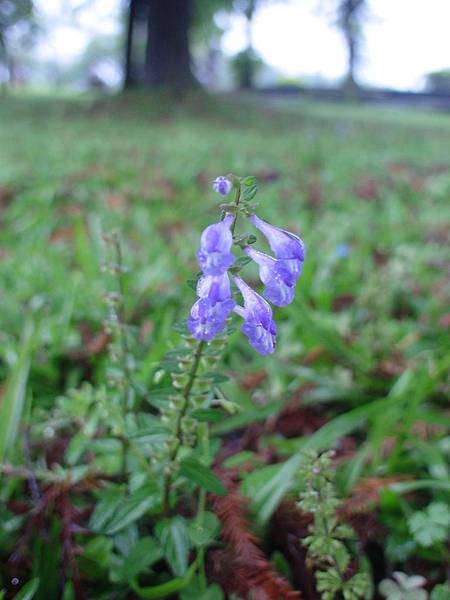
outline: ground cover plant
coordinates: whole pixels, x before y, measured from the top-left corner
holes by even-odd
[[[448,491],[449,292],[450,166],[447,159],[450,124],[446,115],[404,114],[377,109],[266,103],[195,95],[182,102],[165,96],[132,95],[108,99],[3,98],[0,107],[0,212],[1,334],[0,449],[1,470],[0,595],[5,598],[170,598],[214,600],[222,598],[447,598]],[[242,314],[223,317],[211,340],[198,340],[200,313],[190,307],[204,298],[198,286],[199,266],[207,277],[208,265],[197,255],[202,231],[227,213],[234,215],[238,188],[248,214],[302,237],[307,251],[293,299],[293,281],[285,278],[280,308],[272,307],[277,330],[276,351],[264,355],[251,332],[239,328],[251,320],[234,288]],[[278,255],[244,214],[235,225],[231,273],[277,305],[262,253]],[[233,190],[227,190],[215,177],[228,174]]]

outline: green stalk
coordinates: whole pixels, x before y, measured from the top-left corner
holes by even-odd
[[[132,385],[132,376],[129,364],[129,357],[130,353],[129,349],[127,327],[124,303],[125,295],[125,288],[123,278],[123,258],[121,245],[118,238],[115,234],[113,237],[113,244],[116,257],[116,263],[118,267],[118,271],[117,278],[120,296],[121,299],[119,305],[118,314],[119,334],[123,357],[123,368],[125,376],[125,405],[129,408],[131,408],[133,404]]]
[[[240,202],[241,194],[241,186],[239,183],[239,187],[236,189],[235,202],[235,206],[238,207]],[[230,230],[234,238],[235,229],[237,221],[238,216],[238,212],[237,210],[233,221],[231,225]]]
[[[174,435],[176,439],[176,444],[169,455],[169,463],[176,461],[181,445],[181,432],[182,420],[188,409],[190,396],[194,382],[200,363],[203,351],[206,345],[205,340],[199,340],[194,356],[194,360],[189,375],[188,380],[184,388],[182,396],[183,400],[183,405],[177,416]],[[163,512],[166,516],[169,512],[170,491],[172,484],[173,476],[170,471],[165,474],[164,481],[163,506]]]

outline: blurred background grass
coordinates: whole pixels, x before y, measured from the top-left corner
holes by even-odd
[[[106,311],[101,296],[109,281],[101,269],[104,250],[100,240],[101,232],[118,229],[126,247],[128,313],[141,333],[141,349],[145,349],[143,381],[150,376],[152,366],[170,344],[172,320],[184,317],[194,295],[185,282],[197,269],[194,255],[201,230],[216,217],[218,200],[211,190],[211,179],[222,173],[256,174],[259,184],[260,217],[301,234],[307,246],[307,259],[295,303],[275,316],[280,323],[279,349],[270,364],[254,355],[238,335],[232,341],[231,368],[244,358],[247,370],[270,369],[270,395],[312,381],[319,386],[314,393],[326,399],[353,398],[358,402],[387,392],[396,378],[408,368],[434,367],[447,351],[448,303],[448,253],[450,172],[446,160],[450,127],[447,116],[415,112],[400,115],[395,110],[279,102],[273,106],[257,99],[192,95],[181,104],[164,94],[135,93],[108,99],[75,100],[20,96],[4,99],[1,104],[1,197],[2,355],[3,372],[13,360],[26,312],[37,310],[44,324],[40,331],[41,350],[32,368],[32,379],[48,397],[78,383],[88,368],[66,363],[71,351],[81,349],[99,330]],[[95,367],[102,354],[87,357],[95,379]]]

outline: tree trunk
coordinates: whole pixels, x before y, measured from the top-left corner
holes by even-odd
[[[124,85],[125,90],[136,84],[135,72],[134,71],[135,67],[133,61],[133,35],[136,17],[136,0],[130,0],[129,5],[128,14],[125,53]]]
[[[356,66],[358,56],[357,55],[357,45],[352,35],[348,35],[347,39],[348,55],[348,64],[347,81],[347,85],[353,87],[357,87],[355,76]]]
[[[189,45],[189,33],[191,18],[191,0],[149,0],[148,13],[148,33],[146,53],[145,78],[146,85],[153,86],[166,86],[178,88],[186,87],[193,84],[194,80],[191,68],[191,59]]]

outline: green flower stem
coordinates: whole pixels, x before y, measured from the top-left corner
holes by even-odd
[[[128,408],[132,408],[133,402],[133,393],[132,376],[129,364],[129,357],[130,353],[129,348],[125,311],[124,307],[125,287],[123,277],[123,256],[120,241],[117,235],[113,235],[112,239],[118,271],[117,278],[119,288],[120,298],[121,298],[118,311],[119,335],[123,356],[123,368],[125,376],[125,404]]]
[[[207,423],[199,423],[198,435],[199,443],[201,447],[201,452],[203,460],[206,466],[208,465],[209,457],[209,428]],[[203,515],[205,510],[206,504],[206,497],[207,493],[204,488],[200,488],[199,493],[199,497],[197,511],[197,520],[201,525],[203,521]]]
[[[238,207],[240,202],[241,194],[241,185],[239,182],[239,185],[236,190],[235,200],[235,204],[237,208]],[[235,229],[237,221],[238,216],[238,212],[237,210],[233,221],[231,225],[230,230],[234,238]]]
[[[190,396],[194,382],[200,363],[203,351],[206,345],[205,340],[200,340],[197,345],[192,366],[189,375],[188,380],[184,388],[182,396],[183,400],[183,405],[177,416],[174,435],[176,439],[176,444],[169,455],[169,463],[175,462],[182,444],[181,440],[182,430],[182,420],[188,409]],[[170,471],[165,473],[164,482],[163,507],[163,513],[167,515],[169,513],[170,505],[170,493],[173,477],[172,473]]]
[[[205,464],[208,464],[209,458],[209,428],[207,423],[201,423],[199,426],[199,431],[198,435],[201,452]],[[199,495],[196,519],[201,527],[203,524],[206,505],[207,491],[203,488],[199,488]],[[207,587],[207,582],[204,556],[205,558],[205,551],[203,547],[199,549],[198,564],[198,574],[204,589]]]

